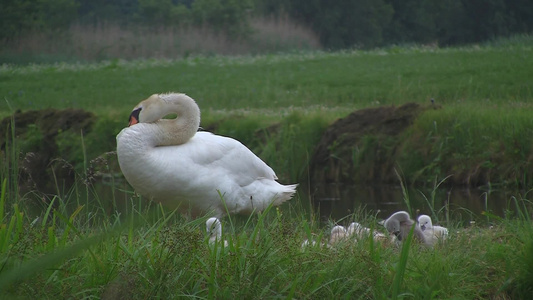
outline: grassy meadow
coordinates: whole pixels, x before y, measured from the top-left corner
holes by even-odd
[[[153,93],[176,91],[187,93],[197,101],[202,111],[202,127],[239,139],[275,167],[281,178],[290,181],[306,180],[307,160],[327,125],[357,109],[414,102],[428,104],[432,98],[442,109],[418,118],[412,131],[400,136],[402,152],[390,149],[409,183],[431,184],[436,176],[443,179],[453,173],[453,183],[473,186],[492,185],[526,189],[533,181],[533,153],[528,141],[533,139],[531,111],[533,93],[531,81],[533,66],[531,38],[522,37],[480,46],[442,49],[421,46],[385,48],[373,51],[313,52],[251,56],[198,56],[181,59],[112,60],[89,64],[73,64],[65,63],[21,66],[3,65],[0,71],[0,90],[4,99],[0,105],[0,116],[5,117],[17,110],[29,110],[49,108],[80,108],[93,112],[98,118],[96,129],[85,138],[89,140],[99,138],[99,143],[86,143],[88,160],[93,159],[104,152],[114,150],[115,136],[125,124],[132,107]],[[283,129],[265,143],[256,133],[279,123]],[[83,160],[82,151],[73,151],[67,159],[79,162]],[[288,145],[290,140],[297,140],[296,150],[278,145]],[[79,138],[65,142],[79,144]],[[375,167],[363,165],[362,170]],[[374,153],[374,147],[365,152]]]
[[[82,108],[96,115],[94,129],[85,135],[61,133],[59,147],[67,161],[78,164],[78,179],[71,188],[46,196],[47,201],[28,204],[33,195],[17,193],[20,150],[44,139],[37,131],[31,140],[6,137],[9,141],[2,151],[0,213],[0,295],[10,298],[100,298],[104,299],[189,298],[225,299],[230,298],[372,299],[395,298],[430,299],[524,299],[533,296],[533,231],[529,191],[533,181],[533,129],[533,41],[529,36],[462,48],[443,49],[420,46],[391,47],[372,51],[309,52],[247,56],[192,56],[181,59],[110,60],[91,63],[65,63],[0,66],[0,117],[6,117],[18,110]],[[184,92],[196,99],[202,111],[202,126],[241,140],[275,169],[282,182],[305,182],[308,163],[316,143],[329,124],[357,109],[415,102],[429,105],[432,98],[442,109],[425,111],[402,136],[397,161],[406,182],[427,184],[453,174],[475,185],[519,187],[524,191],[509,199],[510,212],[502,217],[486,213],[467,227],[448,217],[446,208],[434,207],[428,213],[451,230],[448,241],[428,250],[408,238],[400,248],[368,240],[342,242],[334,247],[300,247],[305,239],[328,241],[333,221],[324,225],[300,194],[285,206],[248,217],[229,217],[222,219],[224,235],[229,247],[209,244],[205,233],[205,218],[191,220],[144,200],[119,178],[111,183],[114,189],[127,191],[127,206],[118,212],[113,199],[104,198],[87,182],[87,165],[104,152],[113,151],[115,135],[125,126],[131,109],[150,94],[171,91]],[[353,220],[383,232],[378,220],[388,217],[377,212],[359,209],[336,223],[347,225]],[[413,216],[416,211],[406,193],[403,200]]]

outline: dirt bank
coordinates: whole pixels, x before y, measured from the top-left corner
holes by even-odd
[[[394,170],[396,153],[400,144],[397,136],[412,125],[419,114],[427,109],[439,109],[434,105],[424,106],[414,103],[408,103],[401,106],[387,106],[357,110],[346,117],[336,121],[326,130],[316,148],[310,162],[310,177],[312,182],[341,182],[345,183],[362,182],[398,183]]]
[[[19,176],[18,181],[21,194],[36,190],[40,192],[53,194],[57,192],[57,185],[70,184],[74,181],[73,163],[61,158],[60,149],[69,150],[58,143],[58,135],[72,134],[78,136],[82,134],[86,135],[90,130],[96,118],[92,113],[78,109],[68,109],[62,110],[47,109],[43,110],[35,110],[24,112],[16,112],[13,116],[3,119],[0,123],[0,136],[5,137],[0,140],[0,149],[4,155],[2,159],[10,166],[14,163],[12,153],[16,153],[19,166]],[[15,152],[5,150],[12,149],[13,132],[17,147]]]

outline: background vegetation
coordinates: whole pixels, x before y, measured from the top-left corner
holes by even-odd
[[[526,0],[455,1],[410,0],[406,1],[380,0],[335,1],[267,0],[130,0],[108,1],[72,0],[45,0],[33,1],[3,0],[0,15],[0,63],[26,63],[34,61],[90,61],[117,58],[129,59],[154,57],[177,58],[199,53],[208,54],[232,54],[276,52],[298,49],[322,49],[334,50],[350,48],[367,49],[392,45],[421,44],[436,46],[455,46],[482,42],[501,37],[531,33],[533,26],[533,4]]]
[[[504,186],[527,189],[531,182],[532,149],[528,142],[532,137],[530,112],[532,93],[529,80],[533,66],[531,55],[531,38],[526,35],[474,47],[436,49],[425,47],[391,47],[373,51],[311,52],[292,54],[234,57],[193,57],[181,60],[140,60],[129,62],[118,60],[92,64],[33,65],[24,67],[4,66],[0,75],[7,80],[0,81],[0,88],[6,101],[0,104],[0,115],[4,117],[17,110],[79,108],[91,111],[98,117],[93,131],[84,133],[87,159],[91,161],[103,153],[114,150],[115,137],[127,120],[131,107],[152,93],[171,91],[185,92],[197,100],[202,110],[204,128],[239,139],[250,147],[277,170],[279,176],[285,181],[307,182],[309,162],[315,147],[326,127],[339,117],[343,117],[356,109],[415,102],[430,106],[432,98],[441,109],[427,112],[418,118],[412,128],[393,142],[370,137],[362,141],[355,150],[352,163],[359,173],[351,176],[355,181],[364,180],[365,175],[380,169],[373,156],[378,149],[402,168],[408,183],[430,185],[436,177],[443,178],[453,174],[450,183],[469,186]],[[76,145],[80,140],[79,131],[71,134],[60,133],[60,147],[73,165],[82,166],[84,153]]]
[[[533,5],[522,0],[514,1],[495,0],[485,1],[468,0],[460,1],[453,0],[441,1],[421,0],[337,1],[333,3],[323,0],[304,1],[298,0],[285,1],[279,0],[267,0],[259,2],[259,6],[273,12],[279,11],[280,7],[288,12],[295,19],[311,26],[319,35],[324,46],[334,48],[341,48],[357,46],[362,47],[371,47],[395,44],[413,43],[436,44],[443,46],[456,45],[481,42],[491,38],[519,33],[529,33],[532,29],[531,15],[533,11]]]

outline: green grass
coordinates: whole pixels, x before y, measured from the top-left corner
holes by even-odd
[[[531,296],[531,248],[533,236],[529,217],[500,219],[492,228],[475,226],[461,229],[452,224],[448,225],[451,230],[449,241],[432,249],[427,249],[408,239],[402,248],[370,241],[341,243],[332,249],[313,247],[303,249],[299,246],[307,236],[307,229],[327,239],[329,227],[319,227],[318,222],[310,220],[296,205],[280,210],[275,209],[247,218],[227,218],[223,220],[223,238],[229,242],[226,248],[220,244],[209,245],[205,235],[205,217],[192,221],[158,207],[142,204],[126,217],[108,216],[95,225],[87,226],[84,219],[90,215],[87,207],[81,206],[68,216],[56,210],[47,211],[45,218],[33,224],[14,206],[10,217],[2,216],[0,239],[2,268],[0,272],[0,290],[4,296],[30,298],[112,298],[120,296],[133,299],[158,298],[172,299],[186,297],[214,299],[227,298],[340,298],[353,299],[410,298],[507,299]],[[382,231],[375,218],[360,210],[357,214],[358,221]],[[522,211],[526,216],[531,211]]]
[[[187,93],[197,100],[204,114],[221,111],[248,110],[280,116],[279,110],[294,107],[307,111],[322,108],[342,107],[348,110],[380,104],[398,104],[410,101],[427,103],[431,97],[443,105],[458,105],[462,103],[473,103],[486,106],[493,106],[529,103],[533,95],[529,80],[533,66],[531,44],[520,47],[492,47],[457,49],[432,49],[415,48],[327,53],[318,52],[259,56],[227,57],[197,57],[181,60],[144,60],[127,62],[118,60],[93,64],[65,64],[18,67],[4,66],[0,71],[2,97],[15,109],[30,109],[76,107],[87,109],[100,115],[113,113],[127,117],[130,110],[136,103],[153,93],[176,91]],[[0,112],[5,115],[10,111],[5,102],[0,104]]]
[[[412,173],[404,175],[414,181],[419,176],[433,173],[441,178],[450,176],[448,182],[459,184],[478,186],[488,182],[492,183],[492,187],[517,186],[527,187],[530,183],[530,175],[527,170],[531,168],[533,154],[530,150],[529,140],[533,139],[533,121],[531,111],[522,105],[517,106],[501,104],[496,107],[469,103],[445,108],[437,111],[428,111],[418,118],[407,137],[406,147],[411,149],[419,155],[409,154],[409,150],[405,150],[402,161],[402,167]],[[427,175],[425,180],[432,180]]]
[[[13,137],[2,152],[0,208],[0,295],[11,298],[172,298],[243,299],[258,298],[353,299],[412,298],[501,299],[532,298],[533,234],[531,223],[531,203],[527,192],[511,198],[508,205],[513,212],[500,217],[486,213],[475,220],[485,221],[466,227],[447,216],[447,210],[435,206],[435,193],[444,177],[447,184],[464,171],[479,170],[462,177],[505,184],[505,180],[520,182],[527,188],[531,182],[531,107],[532,95],[530,79],[533,68],[531,40],[522,43],[492,44],[459,49],[391,48],[367,52],[309,53],[245,57],[198,57],[181,60],[112,61],[93,64],[65,64],[18,67],[4,66],[0,68],[1,116],[6,116],[17,110],[76,107],[92,111],[99,117],[94,130],[83,137],[63,132],[62,153],[80,163],[76,184],[66,192],[59,187],[48,203],[30,203],[31,195],[20,195],[17,189],[20,149],[43,140],[37,133],[25,141]],[[434,249],[425,249],[413,241],[399,248],[373,243],[343,243],[332,249],[316,247],[302,251],[300,244],[311,236],[327,240],[331,225],[324,225],[299,196],[280,210],[274,209],[257,216],[223,218],[224,237],[229,243],[228,248],[210,247],[204,233],[204,218],[192,220],[140,199],[124,183],[112,182],[114,188],[128,190],[126,205],[119,213],[114,199],[103,198],[85,182],[87,169],[97,155],[114,149],[114,137],[125,124],[131,108],[150,94],[168,91],[186,92],[198,101],[203,114],[202,126],[215,126],[218,132],[242,140],[272,166],[284,180],[306,181],[306,167],[315,145],[328,124],[356,109],[388,104],[402,104],[411,101],[425,103],[432,97],[444,108],[424,112],[409,130],[398,137],[399,144],[394,153],[402,178],[411,183],[413,178],[435,188],[426,198],[434,216],[450,229],[450,240]],[[376,218],[386,218],[377,212],[357,210],[342,221],[346,225],[353,219],[381,231]],[[403,197],[412,212],[418,209],[406,193]]]
[[[202,127],[216,126],[216,133],[235,137],[250,147],[277,170],[285,181],[307,181],[307,158],[311,157],[321,132],[332,122],[356,109],[411,102],[428,103],[432,97],[443,109],[424,113],[409,133],[401,136],[400,145],[393,140],[383,142],[373,137],[366,138],[353,162],[360,160],[362,170],[374,167],[364,154],[375,155],[377,146],[388,147],[396,146],[409,150],[399,153],[393,148],[387,150],[403,170],[410,184],[431,184],[435,176],[442,178],[452,175],[450,183],[475,186],[490,184],[526,188],[533,180],[531,164],[533,154],[528,144],[532,134],[530,113],[533,94],[530,79],[533,73],[532,39],[526,35],[516,39],[498,40],[484,45],[459,48],[392,47],[372,51],[310,52],[270,55],[226,57],[220,56],[200,56],[177,60],[154,59],[127,61],[115,60],[89,64],[59,64],[19,66],[3,65],[0,69],[0,116],[8,116],[12,111],[49,108],[81,108],[94,112],[99,118],[94,131],[85,136],[89,161],[104,152],[114,150],[114,137],[125,125],[132,107],[153,93],[173,91],[185,92],[196,99],[202,111]],[[82,154],[71,146],[80,139],[73,134],[64,134],[63,150],[78,167]],[[270,126],[280,122],[284,125],[276,132],[267,131]],[[262,140],[259,132],[265,132],[269,139]],[[364,178],[363,173],[352,178]],[[294,144],[294,149],[283,147]]]

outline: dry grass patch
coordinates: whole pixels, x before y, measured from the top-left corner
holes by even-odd
[[[209,27],[188,27],[184,28],[164,27],[151,28],[145,27],[124,27],[113,23],[103,22],[94,26],[78,24],[72,25],[67,31],[54,33],[34,32],[6,43],[0,55],[15,56],[19,55],[28,56],[28,60],[48,57],[48,60],[74,60],[95,61],[107,59],[166,58],[179,58],[186,57],[192,54],[216,55],[236,55],[310,49],[319,49],[320,45],[317,36],[309,29],[293,22],[287,17],[280,18],[259,18],[252,20],[251,25],[252,33],[248,39],[233,39],[222,33],[217,33]]]

